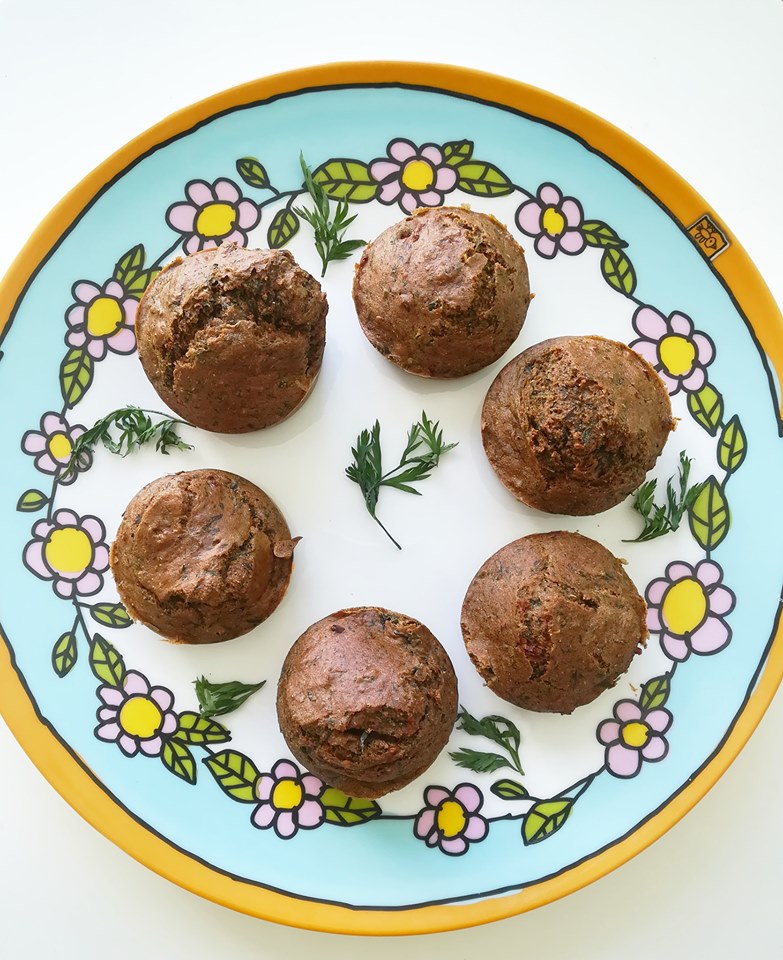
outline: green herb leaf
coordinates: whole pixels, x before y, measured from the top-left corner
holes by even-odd
[[[276,213],[270,224],[267,235],[267,241],[270,249],[279,249],[285,246],[298,232],[300,225],[299,219],[291,209],[285,207]]]
[[[223,792],[236,801],[248,803],[257,803],[256,786],[261,775],[255,765],[247,756],[235,751],[224,751],[207,757],[202,761],[208,768]]]
[[[253,187],[261,189],[265,188],[269,186],[269,180],[268,175],[264,167],[256,158],[250,157],[245,157],[236,161],[236,168],[239,175],[246,184]]]
[[[570,815],[574,801],[568,798],[543,801],[537,802],[523,819],[522,834],[525,845],[533,844],[546,839],[562,827]]]
[[[639,705],[642,710],[646,711],[662,707],[668,699],[670,691],[670,674],[665,674],[660,676],[653,678],[643,684],[639,702]]]
[[[616,247],[605,247],[601,262],[601,270],[606,282],[622,293],[632,295],[636,287],[636,275],[631,261]]]
[[[723,416],[724,404],[721,394],[707,382],[698,392],[688,394],[688,409],[694,419],[712,436],[716,436],[720,424]]]
[[[627,243],[620,238],[619,236],[609,225],[602,221],[584,221],[581,227],[582,232],[588,245],[595,247],[613,247],[622,248],[627,247]]]
[[[684,516],[696,501],[703,487],[701,483],[688,487],[688,483],[692,460],[681,450],[678,471],[678,491],[673,484],[673,477],[667,481],[666,494],[666,503],[658,506],[653,499],[657,486],[657,480],[653,479],[642,484],[634,495],[633,507],[644,520],[644,529],[638,537],[623,542],[647,542],[677,530]]]
[[[325,810],[326,822],[341,826],[352,826],[367,822],[379,816],[381,812],[381,806],[374,800],[350,797],[335,788],[328,787],[321,795],[319,799]]]
[[[735,472],[743,463],[747,453],[747,439],[738,416],[734,415],[723,429],[718,445],[718,459],[721,466],[729,473]]]
[[[529,794],[525,787],[521,784],[512,780],[504,779],[495,782],[490,788],[491,792],[500,798],[508,801],[521,800],[528,798]]]
[[[212,683],[203,676],[194,681],[201,716],[207,718],[230,713],[236,710],[253,694],[262,688],[266,681],[261,681],[255,684],[247,684],[236,681],[232,681],[221,683]]]
[[[512,767],[511,762],[505,757],[495,753],[477,751],[466,747],[449,754],[452,760],[460,767],[466,768],[478,773],[492,773],[504,767]]]
[[[63,359],[60,368],[60,380],[61,392],[67,408],[72,408],[77,404],[89,388],[92,382],[94,371],[94,361],[86,349],[80,347],[70,349]]]
[[[155,450],[167,456],[171,449],[188,450],[194,447],[182,440],[175,430],[176,425],[190,426],[187,422],[167,415],[133,406],[128,406],[111,412],[99,420],[75,441],[64,475],[68,476],[82,463],[85,451],[93,451],[99,440],[108,451],[123,457],[155,439]],[[157,424],[152,421],[150,414],[161,417]],[[113,429],[120,430],[119,438],[115,439]]]
[[[77,661],[78,655],[76,637],[73,632],[67,632],[62,634],[54,646],[52,652],[52,665],[55,672],[60,678],[66,677]]]
[[[99,634],[95,633],[90,643],[89,661],[91,669],[96,678],[107,684],[116,688],[122,689],[126,674],[126,670],[123,658],[113,646]]]
[[[455,447],[457,443],[445,444],[439,422],[431,422],[423,411],[421,419],[409,429],[406,446],[398,465],[386,473],[383,472],[380,439],[380,425],[377,420],[370,430],[363,430],[357,438],[356,445],[352,447],[353,461],[345,470],[346,476],[360,487],[369,513],[398,549],[402,549],[377,516],[376,510],[380,488],[385,486],[395,488],[403,492],[416,495],[421,493],[410,485],[427,479],[433,469],[439,465],[440,457]]]
[[[230,732],[219,722],[190,711],[184,711],[179,715],[177,730],[172,734],[173,738],[187,744],[199,746],[206,744],[227,742],[231,740]]]
[[[478,720],[462,708],[458,714],[458,730],[463,730],[471,736],[483,736],[507,751],[511,759],[510,765],[521,774],[524,775],[519,756],[521,737],[520,730],[509,720],[499,715],[490,715]]]
[[[16,508],[18,512],[36,512],[43,508],[49,501],[49,497],[42,492],[36,489],[29,489],[22,494],[17,503]]]
[[[689,521],[691,530],[695,538],[704,549],[711,550],[718,546],[728,533],[730,522],[730,513],[726,496],[715,476],[710,476],[706,482],[700,487],[697,495],[689,506]]]
[[[344,240],[344,234],[356,216],[348,216],[348,204],[346,199],[339,200],[333,220],[330,215],[329,200],[323,186],[314,177],[305,161],[304,156],[300,152],[300,163],[304,177],[304,185],[314,205],[313,209],[303,208],[294,208],[294,213],[309,223],[313,230],[316,250],[321,260],[323,277],[330,262],[344,260],[356,249],[365,245],[366,241],[358,240],[348,241]],[[326,175],[323,168],[319,168],[319,173],[324,173],[323,180]],[[358,165],[360,161],[349,161]],[[335,184],[330,179],[328,183]]]
[[[197,778],[196,763],[189,749],[182,743],[174,739],[169,739],[164,743],[161,755],[161,761],[167,769],[181,779],[190,784],[195,784]]]
[[[116,628],[124,628],[130,626],[133,622],[123,604],[119,603],[99,603],[90,607],[91,616],[98,622],[105,626]]]

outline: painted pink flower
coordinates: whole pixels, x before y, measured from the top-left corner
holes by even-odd
[[[56,512],[51,520],[40,520],[32,528],[33,539],[25,547],[23,561],[28,570],[41,579],[53,581],[53,589],[58,596],[69,599],[75,595],[89,596],[98,592],[103,586],[103,572],[109,567],[109,553],[105,538],[104,524],[95,516],[85,516],[81,518],[72,510],[62,509]]]
[[[652,581],[647,588],[646,597],[648,607],[647,624],[651,632],[660,634],[660,642],[665,653],[674,661],[685,661],[691,653],[710,655],[718,652],[729,644],[732,634],[731,629],[723,618],[733,610],[736,602],[734,593],[722,584],[723,570],[712,560],[703,560],[694,567],[682,561],[673,562],[666,568],[665,577]]]
[[[66,312],[65,318],[69,328],[64,339],[70,347],[84,347],[96,361],[105,358],[108,349],[118,354],[132,354],[136,348],[135,323],[138,299],[127,294],[122,285],[116,280],[107,280],[102,287],[89,281],[82,280],[73,285],[72,294],[75,301]]]
[[[536,198],[532,198],[521,204],[516,213],[517,224],[522,232],[535,239],[534,248],[539,255],[548,259],[554,258],[559,251],[569,255],[579,254],[584,248],[586,243],[581,227],[583,220],[583,210],[576,198],[564,196],[556,185],[549,183],[544,183],[539,186]]]
[[[410,213],[418,207],[434,207],[443,204],[444,194],[453,190],[457,183],[457,172],[445,162],[442,150],[438,145],[429,143],[419,147],[409,140],[400,138],[389,143],[387,150],[387,157],[374,160],[370,165],[370,174],[381,186],[377,199],[388,206],[397,202],[403,211]]]
[[[308,773],[302,773],[295,763],[281,759],[273,767],[271,773],[263,774],[258,780],[256,791],[260,802],[251,816],[252,823],[261,830],[271,827],[281,839],[292,838],[300,829],[313,829],[321,825],[325,817],[325,810],[319,799],[327,786],[317,777]]]
[[[169,207],[166,213],[166,222],[176,231],[183,235],[183,248],[187,255],[201,250],[214,248],[226,242],[232,242],[245,247],[248,242],[247,232],[257,225],[260,219],[260,210],[253,201],[243,197],[237,185],[229,179],[219,179],[210,184],[201,180],[191,180],[185,187],[186,202],[175,203]]]
[[[488,832],[488,821],[478,813],[483,803],[483,795],[473,784],[462,783],[452,791],[440,786],[432,786],[426,789],[424,794],[425,806],[417,816],[414,825],[414,835],[431,847],[438,846],[443,853],[453,856],[466,854],[470,843],[479,842],[485,838]]]
[[[644,711],[634,700],[622,700],[614,705],[614,719],[603,721],[597,729],[598,740],[606,746],[605,759],[608,771],[616,777],[631,778],[638,774],[643,761],[654,762],[662,760],[668,752],[668,743],[664,735],[671,725],[673,717],[667,709],[660,708]]]
[[[61,484],[70,484],[75,480],[77,473],[88,469],[92,461],[92,454],[86,450],[76,468],[67,477],[63,475],[72,453],[74,443],[87,429],[81,425],[71,425],[58,413],[50,412],[42,415],[39,431],[30,430],[25,433],[22,439],[22,448],[25,453],[35,457],[34,466],[43,473],[57,477]]]
[[[160,756],[165,739],[176,731],[178,724],[177,715],[171,710],[174,700],[172,692],[164,687],[152,686],[142,674],[129,670],[125,676],[122,688],[106,685],[99,687],[97,694],[102,703],[96,714],[99,722],[94,731],[97,738],[109,742],[116,742],[126,756],[134,756],[139,750],[147,756]]]
[[[671,395],[678,393],[681,388],[687,391],[699,391],[707,381],[706,368],[711,364],[715,355],[714,344],[708,335],[695,329],[692,320],[683,313],[675,312],[666,318],[652,306],[643,305],[636,310],[632,323],[640,338],[630,344],[659,374]]]

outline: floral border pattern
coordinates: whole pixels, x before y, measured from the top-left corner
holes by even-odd
[[[490,198],[519,194],[514,223],[542,259],[597,255],[601,276],[614,291],[634,303],[632,347],[655,367],[670,394],[716,442],[717,471],[708,477],[688,514],[690,530],[705,555],[695,566],[676,559],[646,589],[648,628],[671,663],[668,671],[643,683],[638,700],[620,699],[595,733],[604,749],[603,766],[552,797],[532,797],[521,780],[501,778],[489,790],[514,806],[511,814],[490,819],[481,813],[485,798],[476,785],[463,782],[452,789],[432,784],[424,790],[421,808],[408,817],[414,837],[447,855],[462,856],[487,836],[495,820],[519,820],[525,846],[545,840],[566,825],[578,800],[601,774],[627,780],[640,775],[645,763],[666,760],[674,717],[666,707],[677,668],[692,656],[716,655],[730,643],[732,634],[726,619],[737,601],[712,554],[729,533],[731,518],[726,486],[747,456],[747,438],[737,414],[726,419],[723,397],[708,377],[716,352],[714,342],[681,310],[668,315],[634,297],[638,279],[624,239],[605,221],[586,218],[582,203],[549,181],[529,190],[515,184],[498,166],[475,157],[473,140],[418,144],[402,136],[388,142],[384,155],[368,162],[353,158],[329,158],[314,169],[313,177],[332,201],[397,205],[405,214],[420,206],[439,207],[456,191],[471,197]],[[157,757],[170,773],[189,784],[197,783],[196,749],[203,751],[202,763],[227,798],[252,806],[249,823],[286,839],[324,824],[351,827],[385,816],[378,802],[348,797],[283,757],[263,771],[246,755],[224,747],[232,738],[226,726],[191,710],[176,710],[172,692],[126,666],[118,650],[89,624],[88,618],[105,628],[124,629],[132,622],[121,603],[84,601],[101,590],[109,559],[103,522],[58,505],[60,490],[93,465],[86,457],[73,474],[64,473],[73,445],[85,428],[68,417],[92,386],[101,362],[110,352],[128,356],[136,350],[134,327],[139,298],[178,247],[186,254],[232,241],[244,246],[269,207],[276,207],[265,234],[269,248],[283,248],[302,226],[292,204],[306,192],[303,184],[283,191],[273,186],[261,161],[247,156],[236,161],[236,171],[251,197],[230,177],[188,181],[163,218],[176,237],[168,248],[149,265],[143,243],[135,244],[120,257],[107,280],[76,280],[64,315],[66,351],[59,368],[62,409],[45,411],[20,440],[23,451],[34,458],[35,469],[50,480],[48,490],[27,489],[16,503],[19,512],[47,514],[35,522],[22,557],[27,569],[73,607],[74,622],[54,643],[51,656],[54,673],[64,678],[79,661],[79,635],[87,648],[89,668],[98,681],[95,738],[115,745],[127,756]],[[519,730],[506,718],[494,715],[478,721],[463,712],[458,730],[493,743],[493,752],[463,748],[452,756],[457,764],[490,773],[508,766],[522,777]]]

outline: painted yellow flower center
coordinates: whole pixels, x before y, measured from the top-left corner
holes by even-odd
[[[279,810],[292,810],[297,808],[301,805],[304,796],[302,787],[296,780],[289,778],[283,778],[277,782],[273,790],[271,800],[274,807]]]
[[[541,221],[543,229],[552,237],[559,236],[565,228],[566,224],[565,218],[555,207],[549,206],[544,210]]]
[[[50,455],[57,460],[64,461],[69,459],[72,449],[72,443],[68,436],[62,432],[56,432],[48,440],[47,445]]]
[[[701,624],[707,612],[708,602],[702,585],[696,580],[692,578],[686,578],[679,581],[669,588],[664,598],[662,606],[662,614],[667,626],[674,634],[683,635],[690,633]]]
[[[688,373],[692,368],[696,355],[696,350],[694,344],[684,336],[673,334],[663,338],[659,346],[661,360],[667,371],[674,376],[681,376]]]
[[[52,531],[45,545],[44,551],[47,564],[54,570],[64,573],[76,573],[85,570],[90,564],[93,553],[92,543],[86,532],[74,527],[65,527]]]
[[[461,804],[452,800],[446,800],[440,806],[437,813],[437,826],[439,830],[445,838],[452,838],[458,835],[464,830],[466,823],[465,811]]]
[[[417,159],[407,163],[402,174],[402,182],[405,187],[413,191],[419,192],[428,190],[432,185],[435,178],[434,171],[431,165],[426,161]]]
[[[161,711],[157,704],[150,698],[143,696],[134,696],[125,701],[119,712],[119,723],[124,732],[130,735],[144,739],[148,739],[154,736],[160,728],[163,719]]]
[[[101,296],[94,299],[87,309],[87,319],[86,324],[89,334],[94,337],[100,337],[112,335],[123,320],[123,311],[118,301],[111,297]]]
[[[639,721],[633,721],[624,725],[621,730],[621,738],[625,745],[635,748],[643,748],[650,739],[650,729],[646,723]]]
[[[231,204],[223,202],[214,202],[206,205],[199,213],[196,222],[196,230],[202,237],[215,238],[226,236],[233,229],[236,218],[236,210]]]

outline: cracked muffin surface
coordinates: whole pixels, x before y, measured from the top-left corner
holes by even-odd
[[[595,336],[572,336],[545,340],[525,350],[498,373],[487,394],[481,416],[482,439],[487,457],[500,480],[515,497],[527,505],[547,512],[574,515],[596,514],[619,503],[641,484],[660,454],[674,424],[668,392],[659,376],[641,356],[624,344]]]
[[[450,659],[441,644],[423,624],[410,617],[377,607],[361,607],[338,611],[310,626],[295,642],[284,662],[276,696],[280,729],[295,758],[328,784],[356,797],[375,798],[405,786],[427,769],[447,743],[457,712],[457,681]]]
[[[462,608],[462,631],[468,654],[485,682],[498,696],[520,707],[542,712],[570,713],[577,707],[590,702],[611,686],[627,670],[635,653],[640,652],[647,640],[646,605],[620,563],[603,545],[576,533],[556,532],[531,535],[507,544],[484,563],[469,586]]]
[[[388,229],[366,247],[357,266],[353,286],[353,298],[362,329],[373,346],[389,360],[411,373],[432,378],[454,378],[474,372],[497,360],[514,342],[524,323],[530,299],[528,272],[523,250],[501,223],[491,216],[456,207],[423,208]]]
[[[229,243],[176,260],[164,267],[146,290],[138,308],[136,326],[139,356],[146,374],[165,403],[180,416],[199,427],[213,431],[232,433],[246,432],[270,426],[286,418],[308,397],[320,370],[325,344],[325,322],[328,306],[318,281],[298,266],[290,252],[283,250],[250,250]]]
[[[159,478],[143,488],[128,504],[111,549],[111,567],[121,599],[132,617],[173,642],[196,644],[228,640],[246,633],[269,616],[285,594],[291,572],[295,542],[279,509],[262,490],[246,479],[224,471],[208,469],[177,473]]]

